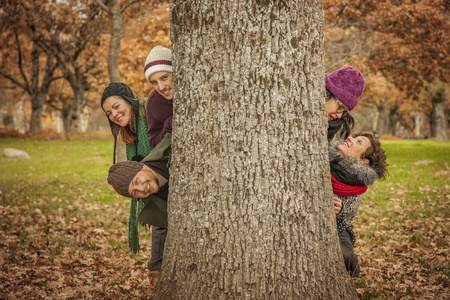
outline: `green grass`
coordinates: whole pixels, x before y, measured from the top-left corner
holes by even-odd
[[[27,263],[13,254],[20,250],[31,253],[48,251],[50,259],[56,260],[63,255],[95,253],[100,252],[105,258],[114,259],[118,252],[127,253],[128,246],[126,241],[128,213],[128,203],[116,194],[106,181],[108,170],[112,162],[113,140],[36,141],[26,138],[2,138],[0,142],[0,148],[17,148],[29,153],[32,159],[19,159],[0,156],[0,203],[5,217],[0,218],[0,230],[9,233],[10,241],[0,241],[0,250],[9,255],[4,259],[15,266]],[[357,239],[356,252],[360,255],[363,275],[361,280],[355,284],[364,299],[389,299],[405,297],[421,298],[420,291],[408,284],[415,281],[417,274],[426,279],[433,278],[437,290],[449,283],[450,271],[448,260],[442,257],[443,249],[449,249],[448,229],[450,193],[450,143],[430,140],[381,140],[388,158],[390,176],[384,181],[378,181],[365,193],[355,225]],[[137,265],[146,265],[146,255],[138,259]],[[47,283],[43,280],[34,284],[44,289]],[[142,240],[149,240],[149,231],[144,231]],[[116,281],[111,281],[110,286],[118,285]],[[104,242],[98,245],[99,238]]]
[[[431,216],[432,207],[429,201],[423,201],[431,197],[443,202],[443,193],[445,186],[449,184],[450,144],[449,140],[444,142],[431,140],[383,140],[382,145],[386,151],[389,165],[388,169],[390,174],[387,180],[383,181],[377,181],[371,190],[374,198],[373,205],[384,207],[388,206],[392,197],[401,197],[412,206],[417,208],[416,213],[427,216]],[[433,211],[433,216],[436,213],[441,216],[445,216],[448,211]]]
[[[382,145],[388,157],[390,176],[384,181],[378,181],[365,193],[355,225],[357,240],[355,250],[360,256],[362,272],[369,269],[378,271],[359,280],[355,286],[363,290],[362,299],[375,299],[408,298],[417,299],[431,296],[420,294],[429,283],[417,288],[417,276],[446,285],[449,281],[449,261],[440,257],[442,252],[449,247],[448,233],[450,213],[449,207],[450,199],[450,142],[429,140],[382,140]],[[435,298],[444,300],[445,296]],[[398,269],[393,269],[394,264]]]
[[[110,189],[105,183],[108,169],[112,162],[112,156],[113,140],[105,140],[88,141],[84,140],[66,141],[45,141],[37,142],[23,138],[6,138],[0,140],[0,149],[9,148],[15,148],[28,152],[31,158],[27,159],[0,157],[0,182],[2,187],[7,187],[10,192],[16,195],[19,201],[26,201],[30,196],[51,198],[56,197],[63,197],[73,195],[84,198],[88,201],[95,201],[108,202],[111,197],[108,197]],[[59,202],[49,201],[50,208],[57,206]]]

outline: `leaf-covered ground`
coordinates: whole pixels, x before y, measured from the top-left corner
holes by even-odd
[[[21,147],[34,158],[25,165],[19,160],[0,157],[0,299],[146,299],[151,293],[146,265],[150,255],[151,246],[149,230],[141,227],[140,234],[142,251],[135,255],[129,254],[127,238],[128,201],[116,195],[103,179],[111,160],[111,141],[97,141],[35,142],[22,139],[0,140],[0,146]],[[449,251],[450,217],[450,182],[449,153],[450,143],[412,142],[396,142],[382,142],[389,150],[391,176],[387,181],[375,183],[365,195],[355,226],[357,240],[355,250],[359,257],[361,265],[361,278],[353,282],[362,299],[450,299],[450,255]],[[420,160],[426,157],[433,157],[434,161]]]
[[[114,204],[93,204],[85,203],[82,197],[75,199],[65,199],[54,197],[50,200],[61,205],[51,211],[39,207],[46,202],[39,199],[30,199],[20,206],[0,206],[1,229],[0,234],[0,299],[138,299],[147,297],[151,294],[146,266],[151,247],[147,233],[142,236],[141,244],[142,250],[138,255],[134,256],[127,251],[127,209],[126,204],[120,201]],[[1,193],[10,193],[2,189]],[[142,227],[141,231],[149,231]]]
[[[434,197],[428,196],[417,206],[411,204],[404,196],[407,186],[394,186],[387,183],[383,186],[391,190],[391,196],[386,207],[377,206],[370,195],[377,191],[369,192],[359,214],[355,229],[357,240],[355,250],[360,260],[362,275],[360,279],[354,282],[358,292],[363,295],[364,299],[380,298],[395,299],[450,299],[450,250],[448,246],[450,241],[449,205],[450,201],[450,185],[446,185],[433,191],[424,191],[428,188],[422,189],[425,194],[432,193]]]

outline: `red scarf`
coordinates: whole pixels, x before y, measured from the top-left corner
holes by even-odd
[[[343,196],[347,197],[348,196],[354,196],[362,194],[366,192],[367,190],[367,186],[355,186],[347,185],[336,180],[330,171],[331,177],[333,191],[333,193],[339,196]]]

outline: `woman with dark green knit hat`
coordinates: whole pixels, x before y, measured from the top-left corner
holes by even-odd
[[[140,161],[149,154],[152,149],[150,145],[147,130],[145,103],[144,99],[136,99],[134,94],[126,84],[116,82],[108,85],[103,92],[101,99],[101,107],[105,112],[110,124],[111,130],[115,140],[113,162],[116,163],[116,155],[115,151],[117,142],[125,144],[127,160],[132,161]],[[140,249],[139,242],[137,217],[143,206],[143,201],[132,197],[130,212],[129,227],[129,247],[134,254]],[[164,238],[167,231],[167,229],[152,226],[152,240]],[[152,247],[152,261],[162,259],[162,253],[156,253]]]

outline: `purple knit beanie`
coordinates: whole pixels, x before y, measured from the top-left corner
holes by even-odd
[[[326,88],[340,101],[346,106],[347,106],[350,111],[354,109],[358,102],[359,97],[361,96],[364,90],[365,85],[365,81],[361,73],[353,67],[348,66],[337,70],[330,74],[331,75],[326,74]]]

